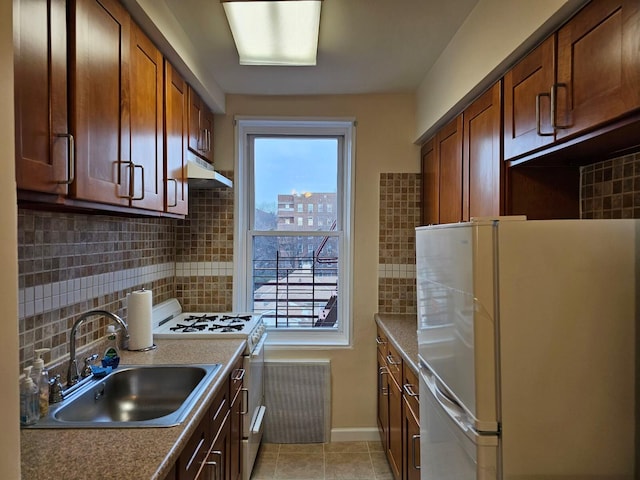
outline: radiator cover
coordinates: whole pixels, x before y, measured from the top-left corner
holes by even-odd
[[[264,436],[263,441],[270,443],[325,443],[330,441],[331,382],[330,361],[265,361],[265,400],[266,410]]]

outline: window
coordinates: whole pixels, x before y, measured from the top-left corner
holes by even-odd
[[[323,205],[324,204],[320,203],[318,205],[318,212],[321,213],[323,212]]]
[[[237,268],[234,274],[234,309],[240,311],[248,310],[263,311],[269,331],[269,343],[279,345],[318,346],[348,345],[350,340],[352,248],[351,241],[352,223],[353,121],[290,120],[237,118],[236,199],[236,231],[234,236]],[[277,208],[284,198],[292,199],[298,213],[313,213],[320,197],[328,210],[322,220],[297,214],[295,223],[287,226]]]

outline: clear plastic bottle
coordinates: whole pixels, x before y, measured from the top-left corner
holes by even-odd
[[[31,377],[31,367],[28,367],[23,370],[25,376],[21,383],[20,390],[20,423],[25,426],[34,424],[40,419],[39,410],[39,390],[37,386],[33,381]]]
[[[36,357],[34,361],[31,376],[39,391],[39,410],[41,418],[48,414],[49,406],[49,377],[48,372],[44,365],[44,361],[41,356],[51,350],[49,348],[35,349]]]

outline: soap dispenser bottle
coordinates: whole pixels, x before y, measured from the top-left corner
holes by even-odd
[[[48,347],[35,350],[36,357],[34,361],[31,376],[39,391],[39,409],[40,417],[44,417],[48,414],[49,406],[49,377],[48,372],[44,365],[44,361],[42,355],[50,351]]]
[[[20,423],[25,426],[32,425],[36,423],[39,419],[39,390],[37,386],[33,381],[31,377],[31,367],[26,367],[24,370],[24,378],[22,381],[20,388]]]
[[[102,366],[106,368],[107,367],[117,368],[120,360],[119,353],[117,346],[117,335],[116,330],[114,325],[107,325],[107,333],[108,345],[105,351],[104,356],[102,360]]]

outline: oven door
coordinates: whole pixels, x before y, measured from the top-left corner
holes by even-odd
[[[264,417],[266,410],[264,403],[264,347],[267,336],[266,331],[251,353],[244,358],[245,377],[244,378],[247,391],[247,402],[246,413],[243,419],[243,477],[245,480],[249,478],[254,464],[263,433],[264,423]]]

